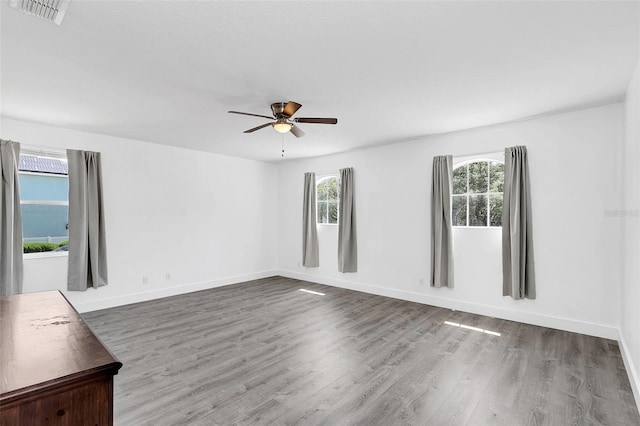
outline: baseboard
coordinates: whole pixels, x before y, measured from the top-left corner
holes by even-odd
[[[272,270],[249,274],[228,277],[212,280],[186,284],[173,287],[158,289],[88,302],[74,302],[73,305],[78,312],[87,312],[115,307],[182,294],[235,284],[248,281],[275,276],[280,272]]]
[[[615,340],[620,336],[617,328],[605,325],[559,317],[543,315],[519,311],[492,306],[467,302],[427,295],[403,290],[399,290],[325,277],[280,269],[277,274],[286,277],[373,294],[435,306],[498,318],[545,327]]]
[[[630,383],[632,389],[636,404],[640,408],[640,378],[634,364],[632,359],[627,345],[622,332],[620,331],[618,339],[621,354],[624,364],[626,371],[627,371]]]
[[[153,290],[86,302],[73,302],[74,307],[80,312],[87,312],[135,303],[192,292],[214,288],[279,275],[285,277],[373,294],[435,306],[514,321],[615,340],[621,339],[617,328],[600,324],[574,320],[566,318],[536,314],[486,305],[467,302],[401,290],[393,289],[297,272],[285,270],[271,270],[256,273],[241,275]]]

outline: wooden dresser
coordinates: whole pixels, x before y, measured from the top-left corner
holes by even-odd
[[[94,426],[111,425],[113,421],[113,378],[122,365],[109,351],[59,291],[49,291],[0,298],[0,426],[55,425],[71,425]]]

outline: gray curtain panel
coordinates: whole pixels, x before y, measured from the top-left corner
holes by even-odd
[[[434,287],[454,287],[452,229],[452,178],[453,160],[451,155],[437,156],[433,159],[431,203],[431,269],[430,284]]]
[[[340,170],[340,195],[338,225],[339,223],[338,236],[338,270],[343,273],[350,272],[357,272],[357,245],[356,224],[354,194],[354,168],[345,168]]]
[[[525,146],[505,148],[504,191],[502,223],[503,255],[503,296],[512,296],[515,300],[525,298],[536,299],[532,229],[531,199],[530,192],[530,180],[527,157],[527,150]]]
[[[72,150],[67,150],[69,173],[69,245],[68,290],[82,291],[90,287],[97,288],[108,284],[106,245],[102,190],[101,163],[100,154],[95,152]]]
[[[309,172],[304,175],[303,222],[303,266],[308,267],[319,267],[319,253],[316,220],[316,190],[315,173]]]
[[[4,140],[0,140],[0,173],[2,180],[0,184],[0,296],[7,296],[21,293],[23,282],[23,240],[21,211],[18,174],[18,168],[20,147],[19,143]]]

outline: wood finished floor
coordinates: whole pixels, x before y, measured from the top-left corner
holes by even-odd
[[[640,419],[617,344],[613,341],[413,303],[280,277],[276,277],[84,314],[85,319],[124,365],[115,379],[115,425],[249,425],[254,424],[315,425],[640,425]],[[500,337],[444,324],[444,320],[501,333]],[[325,296],[303,293],[300,288],[324,292]]]

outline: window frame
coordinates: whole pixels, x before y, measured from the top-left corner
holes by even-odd
[[[44,150],[20,149],[20,155],[50,158],[67,161],[66,153]],[[38,205],[61,206],[69,207],[68,192],[66,201],[60,200],[39,200],[21,199],[20,200],[21,209],[23,205]],[[49,252],[22,253],[24,259],[64,257],[68,257],[68,251],[47,251]],[[19,169],[17,174],[21,175],[38,176],[54,177],[68,180],[68,171],[66,175],[60,174],[37,172]],[[68,229],[68,215],[67,217],[67,231]],[[23,244],[25,243],[23,235]]]
[[[504,159],[496,158],[492,154],[491,156],[475,157],[462,157],[453,165],[453,173],[457,169],[464,166],[467,167],[466,180],[466,192],[462,194],[454,194],[452,189],[451,205],[452,211],[452,220],[453,218],[453,202],[454,198],[466,197],[467,203],[465,225],[456,225],[452,223],[452,228],[469,229],[502,229],[502,222],[499,226],[491,225],[491,204],[490,200],[492,195],[500,195],[504,198],[504,181],[503,183],[503,192],[491,192],[491,183],[490,179],[491,171],[491,163],[500,163],[504,166]],[[472,163],[487,163],[487,192],[483,192],[473,193],[469,191],[470,180],[469,167]],[[479,196],[485,196],[487,205],[487,223],[481,226],[477,225],[470,225],[469,214],[470,216],[470,198],[472,195]]]
[[[340,193],[340,177],[336,174],[324,174],[316,177],[315,189],[316,191],[316,210],[315,214],[316,220],[316,225],[324,225],[337,226],[339,222],[339,215]],[[332,200],[327,199],[322,201],[318,199],[318,188],[319,184],[326,180],[331,179],[336,179],[336,201],[335,199],[336,206],[336,223],[326,222],[319,222],[319,216],[320,202],[326,202],[327,206],[327,220],[329,217],[329,204]]]

